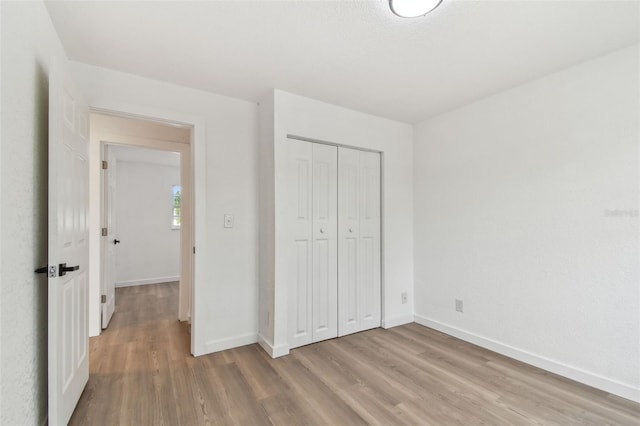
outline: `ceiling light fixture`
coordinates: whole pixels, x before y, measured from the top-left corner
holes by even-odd
[[[397,16],[405,18],[412,18],[426,15],[437,7],[443,0],[389,0],[390,9]]]

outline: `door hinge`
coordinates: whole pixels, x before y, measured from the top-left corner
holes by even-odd
[[[196,252],[196,249],[194,245],[193,250],[193,254],[197,253]]]
[[[108,169],[108,161],[104,160],[102,162],[102,169],[104,170]]]
[[[108,228],[105,227],[101,229],[101,236],[107,236],[108,234]]]
[[[106,303],[107,301],[106,295],[101,295],[101,303]]]

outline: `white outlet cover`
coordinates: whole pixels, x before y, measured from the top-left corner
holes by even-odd
[[[233,226],[234,219],[233,215],[229,214],[225,214],[224,217],[224,227],[227,228],[232,228]]]

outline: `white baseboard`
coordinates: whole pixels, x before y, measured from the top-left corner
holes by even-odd
[[[273,358],[282,357],[280,356],[288,355],[290,351],[288,345],[283,345],[275,346],[261,334],[258,334],[258,344]]]
[[[168,277],[159,277],[142,279],[126,281],[116,282],[115,285],[116,288],[152,284],[156,284],[170,282],[179,281],[181,277],[177,276],[170,276]]]
[[[198,355],[202,355],[221,351],[255,343],[259,340],[257,338],[257,333],[249,333],[245,334],[228,338],[208,341],[205,345],[204,349],[204,353]]]
[[[405,315],[400,315],[387,318],[383,319],[381,323],[382,328],[386,329],[406,324],[414,322],[414,314],[407,314]]]
[[[507,345],[503,343],[468,332],[419,315],[415,315],[415,323],[431,328],[460,339],[495,352],[579,382],[610,393],[640,403],[640,388],[623,383],[541,356]]]

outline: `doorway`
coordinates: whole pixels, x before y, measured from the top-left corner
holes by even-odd
[[[190,322],[191,314],[193,263],[192,253],[193,239],[193,194],[191,172],[191,150],[192,130],[190,126],[100,113],[91,113],[91,142],[99,144],[102,159],[101,182],[101,230],[99,288],[100,304],[91,310],[92,315],[98,315],[102,330],[107,327],[116,305],[116,287],[123,287],[173,282],[178,294],[177,319]],[[150,180],[144,177],[149,174],[154,175]]]

